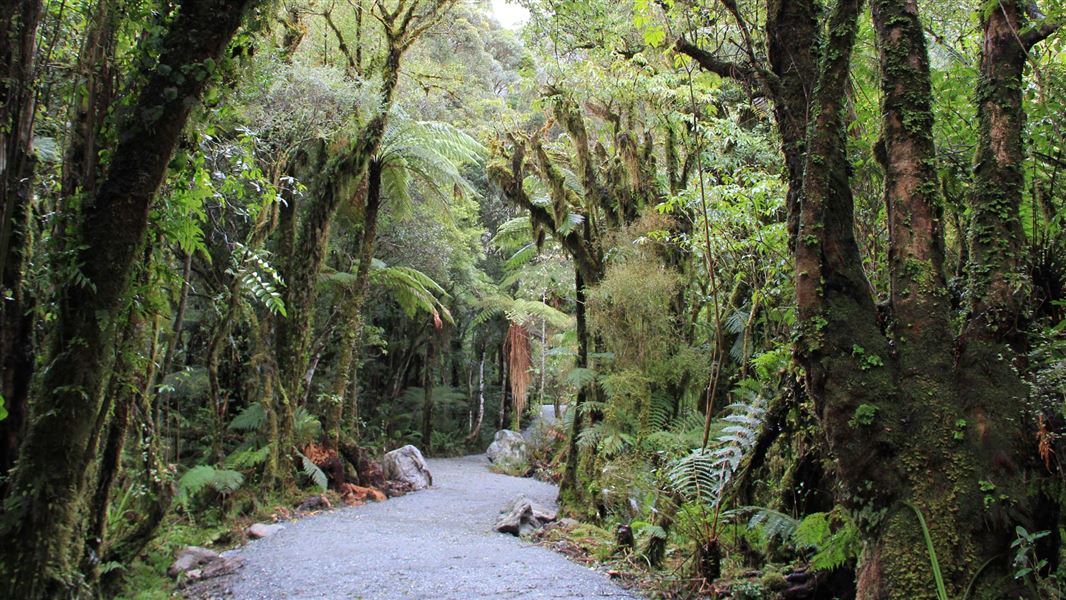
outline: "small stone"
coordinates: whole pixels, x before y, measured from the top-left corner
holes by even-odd
[[[230,574],[234,572],[243,564],[243,559],[236,557],[222,557],[218,560],[212,562],[202,568],[200,576],[203,580]]]
[[[328,499],[323,495],[319,494],[305,498],[297,508],[297,512],[310,512],[320,510],[331,510],[332,506]]]
[[[186,574],[190,571],[221,558],[219,554],[211,550],[202,547],[194,546],[188,546],[179,554],[177,558],[168,569],[167,573],[170,577],[175,578],[182,574]]]
[[[249,526],[246,532],[249,537],[255,539],[266,538],[271,536],[284,529],[284,525],[280,524],[274,524],[256,523],[250,526]]]

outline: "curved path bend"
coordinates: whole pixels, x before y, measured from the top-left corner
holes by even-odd
[[[272,537],[252,542],[235,552],[245,563],[233,580],[231,590],[237,600],[301,600],[348,599],[387,600],[428,599],[466,600],[479,599],[538,599],[641,598],[610,581],[602,574],[575,563],[550,550],[491,530],[499,510],[519,492],[546,506],[554,506],[557,487],[534,480],[490,473],[484,454],[460,458],[427,460],[435,483],[429,489],[379,503],[340,509],[291,523]]]

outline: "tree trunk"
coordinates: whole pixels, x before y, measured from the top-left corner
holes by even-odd
[[[506,356],[506,350],[501,350],[501,392],[496,429],[500,430],[504,429],[506,421],[506,413],[508,401],[508,362]]]
[[[799,201],[802,190],[804,163],[806,155],[806,137],[810,103],[818,77],[819,48],[821,40],[818,3],[813,0],[768,0],[766,21],[767,53],[771,68],[779,83],[774,90],[774,113],[781,139],[781,147],[787,169],[788,189],[786,200],[789,239],[796,241],[800,218]]]
[[[588,397],[587,385],[580,387],[577,392],[576,400],[569,405],[567,410],[572,413],[572,427],[568,442],[567,460],[560,484],[558,499],[559,505],[572,509],[576,509],[586,506],[585,495],[579,476],[579,435],[582,429],[584,405]],[[575,268],[575,288],[576,300],[575,305],[578,348],[576,368],[588,369],[588,357],[589,335],[586,316],[585,282],[580,271]]]
[[[101,429],[108,428],[96,473],[95,482],[89,506],[87,537],[87,552],[84,558],[83,571],[93,585],[99,580],[100,559],[107,534],[108,513],[113,487],[120,474],[122,455],[124,450],[133,408],[144,382],[138,382],[139,374],[137,355],[143,326],[135,315],[131,315],[127,330],[119,346],[119,354],[109,387],[109,395],[113,397],[113,411],[107,424],[101,423]]]
[[[31,301],[23,285],[23,270],[31,250],[31,212],[34,165],[32,134],[35,112],[33,72],[37,30],[42,8],[40,0],[9,0],[0,4],[0,290],[4,290],[0,303],[0,393],[8,415],[0,424],[0,477],[5,476],[16,462],[28,417],[28,400],[33,369]],[[0,489],[0,499],[6,497],[7,484]]]
[[[1009,573],[1010,542],[1015,523],[1031,529],[1033,513],[1024,484],[1025,451],[1018,425],[1024,393],[1017,376],[1000,369],[996,378],[981,378],[997,365],[966,365],[956,354],[952,318],[943,269],[942,217],[932,138],[931,89],[924,35],[914,3],[904,0],[873,0],[872,13],[882,76],[882,137],[874,151],[885,172],[885,197],[889,230],[890,318],[882,327],[863,273],[852,229],[853,210],[848,179],[844,125],[847,76],[860,2],[840,1],[831,17],[826,51],[811,114],[797,254],[797,298],[803,335],[797,349],[806,373],[806,384],[836,460],[847,504],[867,517],[858,521],[867,543],[858,568],[858,598],[937,598],[920,518],[928,525],[949,597],[961,597],[968,586],[979,579],[978,598],[1018,597]],[[968,382],[980,379],[981,394]]]
[[[427,341],[423,371],[423,389],[424,395],[422,409],[422,444],[427,454],[432,454],[432,423],[434,403],[433,398],[433,389],[434,383],[433,379],[434,341],[432,335]]]
[[[977,92],[977,145],[970,205],[972,215],[968,236],[970,260],[967,266],[969,310],[964,336],[967,342],[1007,342],[1017,353],[1025,352],[1025,323],[1024,308],[1031,292],[1029,276],[1025,262],[1025,240],[1020,211],[1025,182],[1023,170],[1025,157],[1022,138],[1026,117],[1023,106],[1024,71],[1030,49],[1057,29],[1058,25],[1029,27],[1026,4],[1020,0],[1002,0],[982,10],[983,37]]]
[[[470,444],[480,439],[481,428],[484,416],[484,400],[485,402],[484,391],[485,384],[484,377],[485,351],[483,348],[480,356],[479,367],[478,392],[478,405],[476,415],[465,443]]]
[[[349,377],[354,379],[357,375],[355,357],[361,336],[362,310],[367,292],[370,270],[372,263],[381,197],[382,164],[376,160],[371,162],[368,168],[366,200],[359,258],[355,281],[351,289],[342,295],[342,318],[340,344],[333,385],[333,393],[334,413],[330,415],[327,431],[331,443],[335,449],[339,442],[341,422],[349,388]]]
[[[320,148],[314,153],[328,153],[330,157],[312,156],[311,188],[318,194],[307,210],[291,253],[287,255],[285,299],[289,317],[279,323],[276,354],[282,394],[291,402],[303,397],[305,375],[308,367],[318,276],[325,259],[332,220],[341,202],[349,200],[352,184],[364,178],[384,136],[399,74],[401,59],[407,47],[389,45],[383,67],[380,112],[373,117],[353,143],[344,148]],[[292,431],[291,416],[282,411],[281,444],[286,447]]]
[[[35,418],[23,444],[13,489],[20,501],[4,515],[14,524],[4,532],[0,553],[0,582],[8,597],[35,599],[65,596],[82,586],[77,570],[84,545],[79,534],[93,430],[104,399],[116,329],[120,327],[131,275],[145,237],[149,207],[163,178],[181,132],[194,105],[210,78],[188,77],[176,82],[172,75],[184,68],[204,68],[205,60],[220,60],[223,49],[236,31],[251,0],[192,0],[184,2],[163,40],[158,66],[152,70],[130,112],[132,119],[122,130],[103,185],[85,205],[80,230],[79,262],[88,285],[75,281],[64,283],[59,291],[58,314],[48,368],[41,380],[41,395],[35,399]]]
[[[173,367],[174,358],[181,341],[189,293],[191,288],[191,276],[192,254],[187,252],[183,261],[182,280],[182,285],[166,350],[162,364],[159,370],[159,379],[164,382]],[[169,393],[164,392],[156,402],[154,424],[156,431],[162,431],[163,425],[163,414],[169,415]]]
[[[76,66],[71,115],[70,138],[63,160],[61,180],[62,195],[65,201],[73,200],[81,193],[92,193],[96,189],[99,164],[98,140],[112,101],[114,39],[115,27],[118,20],[113,2],[97,2],[81,48]],[[76,214],[76,206],[63,206],[62,214]],[[59,221],[61,228],[64,217],[60,216]]]
[[[101,563],[114,562],[127,565],[138,556],[154,538],[171,505],[174,494],[174,486],[169,472],[161,459],[159,431],[155,428],[151,414],[152,410],[151,396],[147,388],[138,397],[140,401],[135,404],[134,422],[139,424],[138,448],[141,459],[143,482],[149,493],[144,495],[138,513],[139,517],[133,526],[120,532],[109,532],[102,550]],[[121,570],[115,570],[105,577],[105,588],[108,580],[113,580]]]

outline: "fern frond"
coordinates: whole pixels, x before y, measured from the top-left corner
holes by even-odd
[[[303,473],[311,479],[313,483],[319,487],[324,493],[328,488],[328,479],[325,473],[310,459],[302,453],[297,452],[302,461]]]
[[[226,494],[234,492],[243,484],[244,478],[242,474],[236,471],[216,468],[209,465],[199,465],[192,468],[181,477],[178,483],[178,490],[175,500],[180,504],[187,506],[191,499],[204,490],[210,488],[219,493]]]
[[[587,387],[595,381],[597,376],[596,369],[577,367],[572,369],[567,373],[566,378],[567,383],[575,388],[580,389]]]
[[[265,306],[271,313],[287,316],[285,304],[280,290],[284,288],[284,281],[280,274],[267,260],[268,254],[265,250],[253,250],[239,243],[235,245],[232,257],[234,266],[229,272],[241,281],[241,290]]]
[[[731,412],[720,420],[722,424],[712,444],[706,448],[697,448],[671,465],[668,470],[667,477],[672,487],[687,500],[716,507],[722,500],[733,477],[743,460],[756,443],[765,410],[765,401],[756,396],[750,403],[734,403],[727,408]]]
[[[268,444],[259,448],[245,448],[237,451],[227,456],[225,462],[226,466],[235,469],[250,469],[264,463],[269,456],[271,447]]]
[[[256,431],[260,429],[266,421],[266,412],[261,403],[256,402],[249,405],[234,417],[227,427],[229,430],[238,431]]]

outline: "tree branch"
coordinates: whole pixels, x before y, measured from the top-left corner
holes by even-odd
[[[756,81],[755,71],[749,66],[723,60],[691,43],[683,38],[679,38],[675,45],[675,50],[690,57],[705,70],[716,74],[724,78],[732,79],[749,86],[754,85]]]

